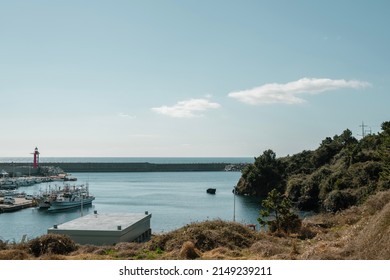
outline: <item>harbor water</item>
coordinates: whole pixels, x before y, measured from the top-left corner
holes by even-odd
[[[60,224],[84,215],[92,213],[95,209],[98,213],[143,213],[147,211],[152,214],[151,227],[154,233],[167,232],[193,222],[218,219],[229,221],[234,219],[238,222],[256,224],[260,205],[258,199],[241,196],[234,196],[232,191],[241,176],[240,172],[132,172],[128,173],[73,173],[72,176],[78,178],[76,184],[89,184],[90,193],[96,197],[91,206],[85,206],[81,209],[76,209],[52,213],[34,208],[29,208],[14,212],[0,214],[0,239],[18,242],[23,238],[31,239],[47,233],[47,229],[55,224]],[[33,194],[63,185],[62,181],[38,184],[27,187],[20,187],[17,191]],[[205,191],[209,188],[216,188],[216,195],[211,195]]]

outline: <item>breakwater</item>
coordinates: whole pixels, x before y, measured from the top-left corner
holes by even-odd
[[[207,163],[203,164],[199,163],[189,164],[165,164],[147,163],[149,162],[141,163],[98,163],[92,162],[90,163],[52,163],[47,165],[57,166],[66,172],[164,172],[197,171],[224,171],[226,164],[222,163]]]
[[[139,162],[123,163],[95,162],[51,162],[43,163],[39,167],[45,169],[54,167],[62,169],[65,173],[78,172],[183,172],[206,171],[238,171],[231,169],[232,164],[228,163],[157,163]],[[9,172],[21,170],[25,173],[34,171],[30,168],[25,168],[32,163],[0,163],[0,169],[3,169]]]

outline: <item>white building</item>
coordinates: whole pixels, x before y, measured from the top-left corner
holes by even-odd
[[[96,210],[94,214],[87,215],[59,225],[55,225],[46,232],[56,234],[64,234],[69,236],[74,241],[79,244],[110,245],[122,242],[130,242],[135,241],[140,242],[149,239],[151,235],[150,220],[152,215],[147,212],[143,213],[120,213],[98,214]]]

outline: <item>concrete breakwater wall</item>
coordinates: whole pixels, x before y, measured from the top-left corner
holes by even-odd
[[[222,163],[210,163],[202,164],[198,163],[194,164],[158,164],[150,163],[144,162],[146,163],[51,163],[47,165],[57,166],[66,172],[164,172],[197,171],[224,171],[226,164]]]
[[[176,172],[209,171],[225,171],[225,167],[229,165],[229,163],[181,163],[175,164],[171,163],[163,164],[158,164],[145,162],[135,163],[98,163],[96,162],[84,163],[54,162],[50,163],[42,163],[39,167],[54,167],[59,168],[68,173],[75,172]],[[12,172],[12,170],[23,170],[23,173],[32,171],[32,169],[25,167],[31,165],[31,163],[0,163],[0,170],[3,169],[8,172]]]

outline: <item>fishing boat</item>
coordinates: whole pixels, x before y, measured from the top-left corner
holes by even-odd
[[[209,188],[205,191],[209,194],[215,194],[216,193],[216,189],[214,188]]]
[[[36,200],[39,209],[48,209],[51,205],[52,202],[56,200],[57,196],[61,195],[62,193],[66,193],[71,192],[77,188],[74,185],[73,187],[67,184],[68,185],[62,186],[64,187],[57,186],[53,188],[50,187],[44,191],[40,191],[39,195],[37,195]]]
[[[86,186],[82,185],[78,186],[70,186],[68,185],[62,189],[55,189],[42,195],[38,201],[38,207],[41,209],[46,209],[50,212],[64,210],[73,208],[77,208],[86,205],[91,204],[95,197],[89,193],[89,188],[88,183]]]
[[[86,187],[82,186],[77,188],[75,188],[71,191],[58,194],[56,198],[52,201],[51,200],[50,207],[46,210],[51,211],[57,211],[69,209],[73,208],[77,208],[82,206],[91,204],[92,202],[95,198],[94,196],[89,194],[89,187],[87,183]]]

